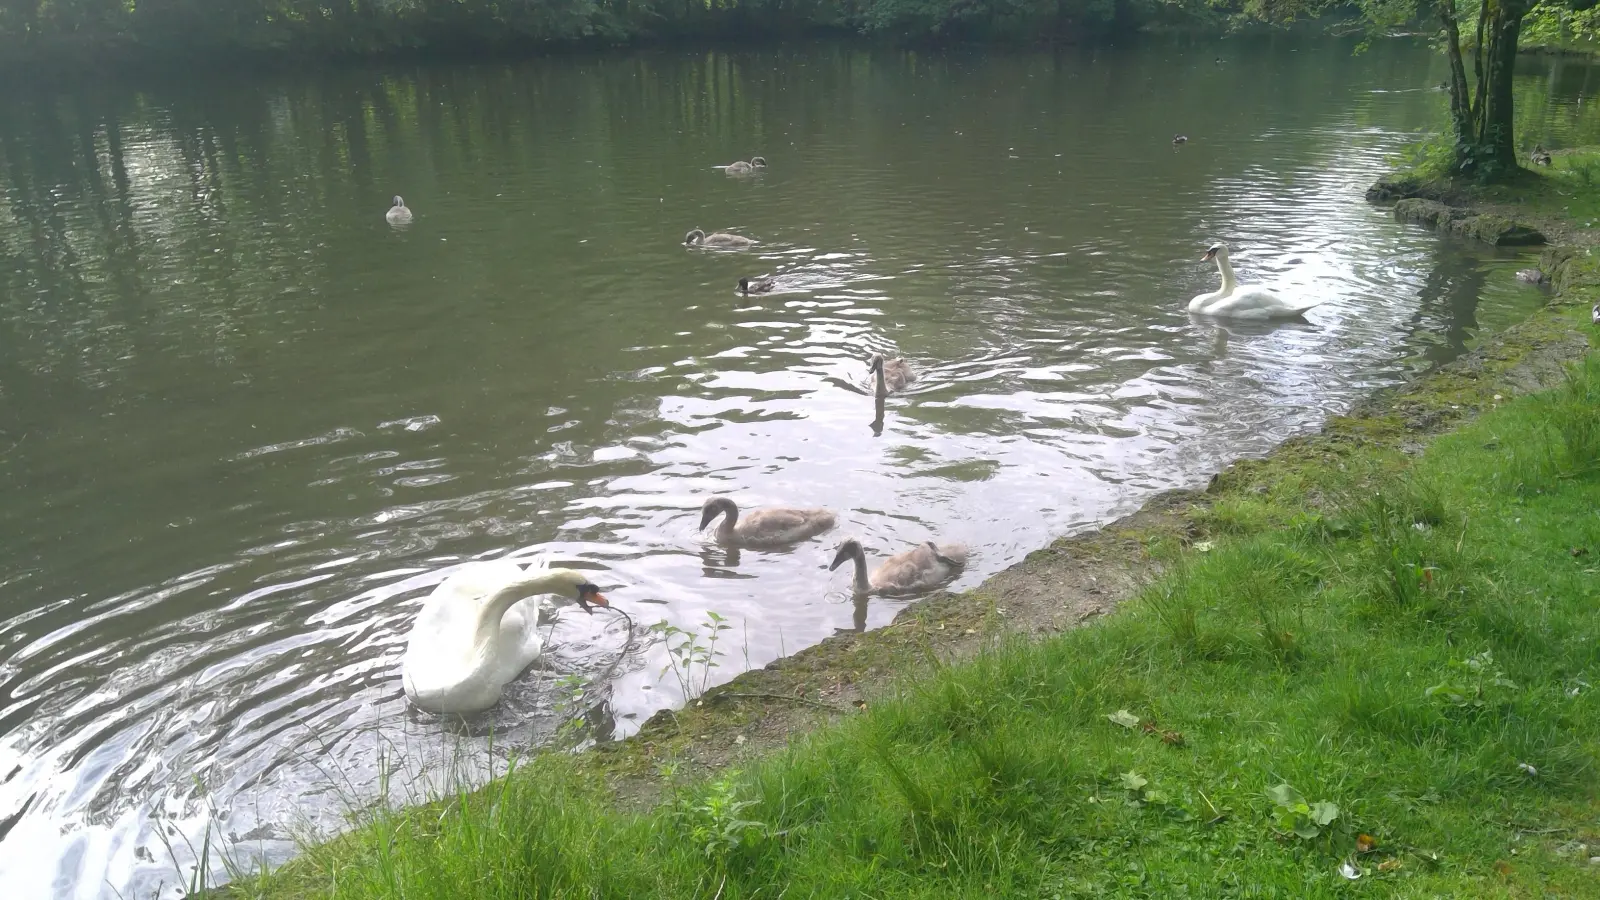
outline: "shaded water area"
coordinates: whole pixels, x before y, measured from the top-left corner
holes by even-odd
[[[1482,327],[1516,320],[1542,298],[1511,279],[1517,258],[1445,243],[1362,203],[1361,192],[1412,135],[1442,122],[1441,63],[1419,46],[1280,39],[1017,56],[872,52],[831,48],[737,54],[674,53],[9,93],[0,100],[0,644],[0,880],[10,897],[168,896],[205,828],[235,857],[287,858],[296,826],[335,826],[346,807],[457,767],[539,743],[579,711],[593,740],[615,739],[683,696],[648,623],[697,628],[712,611],[727,619],[715,682],[846,629],[884,625],[907,601],[851,602],[845,571],[827,572],[836,541],[855,534],[880,556],[930,538],[972,545],[966,588],[1059,535],[1087,528],[1317,425],[1364,394],[1459,353]],[[548,655],[489,713],[455,725],[407,707],[397,670],[406,630],[427,591],[460,562],[510,553],[586,568],[641,627],[631,653],[621,620],[563,610]],[[838,509],[840,530],[788,552],[725,552],[694,530],[710,495]],[[1235,328],[1190,318],[1184,304],[1217,280],[1198,256],[1215,239],[1229,240],[1242,276],[1324,299],[1306,323]],[[1590,69],[1534,63],[1519,85],[1525,129],[1555,147],[1600,139],[1580,100]],[[908,355],[922,378],[878,413],[864,383],[868,353]],[[685,249],[680,236],[695,227],[736,230],[761,242],[746,254]],[[782,291],[753,300],[734,295],[737,277],[781,272]],[[758,153],[772,164],[758,176],[735,179],[712,167]],[[418,216],[409,228],[390,228],[383,213],[398,192]]]

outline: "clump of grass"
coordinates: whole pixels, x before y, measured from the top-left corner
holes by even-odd
[[[1558,451],[1552,460],[1558,473],[1570,476],[1588,476],[1600,470],[1600,375],[1594,363],[1586,361],[1568,368],[1563,386],[1545,396],[1543,404],[1547,419],[1547,426],[1556,438]]]
[[[577,759],[541,755],[485,790],[439,798],[421,808],[380,811],[349,836],[308,849],[286,872],[241,889],[268,897],[405,898],[651,896],[740,898],[786,896],[950,897],[1344,896],[1343,866],[1360,876],[1356,889],[1382,896],[1589,895],[1594,886],[1587,860],[1558,855],[1554,839],[1595,821],[1600,714],[1600,617],[1594,616],[1594,561],[1573,549],[1600,548],[1600,478],[1557,477],[1535,491],[1504,490],[1504,459],[1558,445],[1565,473],[1588,472],[1600,446],[1590,383],[1577,377],[1552,395],[1512,401],[1431,447],[1396,478],[1372,480],[1382,466],[1351,457],[1347,472],[1319,480],[1320,495],[1349,497],[1315,527],[1241,528],[1175,560],[1164,577],[1103,623],[1036,643],[1004,642],[961,664],[922,665],[897,696],[874,701],[868,712],[799,738],[790,750],[713,779],[676,786],[671,799],[642,814],[621,811]],[[1307,506],[1306,496],[1286,487],[1233,506],[1251,521],[1295,522]]]

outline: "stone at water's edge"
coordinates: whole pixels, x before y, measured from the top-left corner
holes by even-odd
[[[1535,229],[1495,214],[1481,214],[1435,201],[1416,197],[1410,197],[1397,201],[1393,213],[1398,220],[1418,223],[1445,233],[1480,241],[1496,246],[1528,246],[1545,244],[1545,236]],[[1381,182],[1368,191],[1369,198],[1374,190],[1385,183]]]
[[[1386,176],[1375,183],[1366,190],[1365,199],[1372,203],[1389,203],[1421,196],[1424,192],[1423,182],[1417,178],[1406,176]]]

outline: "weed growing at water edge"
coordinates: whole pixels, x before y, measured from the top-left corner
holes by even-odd
[[[697,629],[683,629],[663,619],[649,629],[661,635],[668,653],[668,662],[659,675],[663,678],[669,671],[674,675],[686,700],[693,700],[705,691],[709,683],[710,670],[719,666],[717,659],[725,654],[716,648],[721,634],[731,628],[725,617],[713,611],[707,611],[707,620]],[[705,637],[701,636],[701,629],[705,629]],[[697,669],[699,677],[696,684]]]

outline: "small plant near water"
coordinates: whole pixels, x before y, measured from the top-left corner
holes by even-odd
[[[1464,660],[1452,660],[1449,665],[1449,673],[1444,680],[1425,691],[1425,696],[1444,706],[1459,709],[1479,709],[1505,701],[1518,687],[1495,663],[1491,651],[1486,650]]]
[[[680,835],[686,837],[691,845],[701,850],[708,860],[721,861],[744,845],[758,843],[770,836],[771,830],[764,822],[744,817],[744,811],[759,804],[757,800],[740,799],[738,773],[732,772],[706,785],[700,794],[679,799],[673,807],[672,819]]]
[[[1546,395],[1545,406],[1547,427],[1553,432],[1560,446],[1561,453],[1552,462],[1557,473],[1572,476],[1584,476],[1600,470],[1600,384],[1593,369],[1593,362],[1569,367],[1563,387]]]
[[[1281,835],[1293,835],[1305,840],[1314,840],[1340,816],[1338,805],[1328,801],[1309,802],[1302,794],[1287,783],[1280,783],[1266,792],[1275,805],[1274,826]]]
[[[709,684],[710,670],[718,666],[717,659],[725,654],[716,648],[721,634],[731,628],[725,617],[713,611],[707,611],[707,620],[697,629],[683,629],[663,619],[649,629],[661,635],[668,653],[668,663],[660,672],[662,678],[670,671],[677,681],[686,700],[692,700],[704,693]]]

